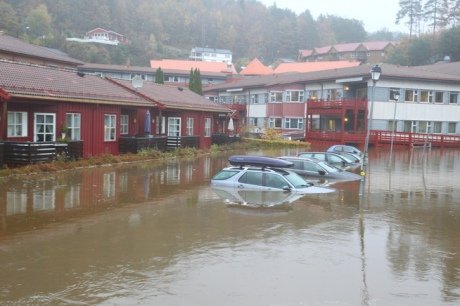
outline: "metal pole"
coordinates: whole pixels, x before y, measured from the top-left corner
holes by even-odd
[[[393,166],[391,165],[392,161],[393,145],[394,141],[396,126],[396,116],[397,104],[399,99],[399,95],[395,95],[395,100],[394,111],[393,122],[392,135],[391,137],[390,152],[389,166],[390,168]]]
[[[373,109],[374,95],[376,80],[373,80],[372,91],[371,96],[371,100],[369,108],[369,116],[365,141],[364,150],[364,154],[363,158],[361,162],[361,175],[365,176],[367,171],[368,157],[368,149],[369,145],[370,131],[372,126],[373,114]]]

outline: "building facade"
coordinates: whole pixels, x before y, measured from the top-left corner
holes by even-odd
[[[252,134],[263,133],[265,128],[274,128],[286,137],[299,138],[302,134],[308,142],[325,141],[363,145],[369,121],[372,133],[371,140],[373,144],[389,142],[392,136],[397,143],[408,144],[428,138],[433,145],[452,146],[460,146],[459,138],[460,134],[460,75],[441,73],[438,67],[435,73],[428,68],[405,67],[383,64],[380,80],[374,85],[370,77],[371,65],[313,72],[252,78],[206,88],[205,94],[212,100],[240,109],[240,128]],[[450,63],[443,66],[446,71],[450,70]]]
[[[197,47],[193,47],[190,53],[189,59],[195,61],[218,62],[223,62],[228,64],[232,64],[232,51],[224,49],[209,48]]]

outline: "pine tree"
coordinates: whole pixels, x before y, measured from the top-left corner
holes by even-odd
[[[162,69],[161,71],[161,67],[160,67],[156,70],[155,77],[155,83],[160,84],[164,84],[164,75]]]
[[[203,95],[202,84],[201,76],[200,71],[199,69],[195,69],[195,84],[194,89],[195,87],[195,92],[200,95]]]
[[[409,27],[409,37],[413,37],[412,36],[417,28],[419,31],[422,8],[421,0],[400,0],[399,3],[400,9],[397,14],[396,19],[396,24],[399,24],[400,21],[405,18],[409,18],[407,24]]]
[[[189,78],[189,84],[188,86],[191,91],[195,91],[194,88],[195,83],[194,80],[195,76],[194,73],[193,68],[191,68]]]

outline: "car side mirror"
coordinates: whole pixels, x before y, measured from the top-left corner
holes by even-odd
[[[292,189],[288,186],[283,186],[283,189],[282,187],[283,191],[290,192],[291,190]]]
[[[326,174],[325,171],[321,170],[320,171],[319,169],[318,174],[324,176]]]

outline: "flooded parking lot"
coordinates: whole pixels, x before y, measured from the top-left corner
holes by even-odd
[[[217,194],[209,185],[210,178],[227,164],[227,156],[206,156],[193,160],[130,164],[122,166],[85,169],[51,175],[22,177],[2,182],[0,189],[0,301],[6,305],[445,305],[460,303],[460,188],[457,183],[460,170],[460,150],[414,149],[396,149],[391,160],[386,149],[371,151],[368,173],[365,182],[323,182],[338,190],[334,193],[290,198],[289,194]],[[238,196],[245,201],[279,203],[277,207],[261,208],[238,205]],[[270,156],[292,155],[295,151],[262,152]]]

